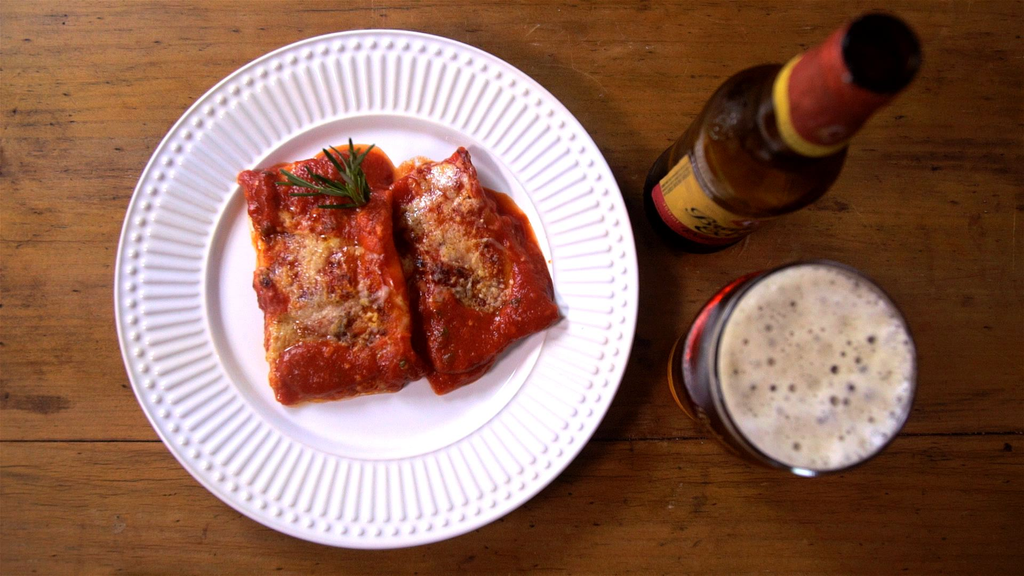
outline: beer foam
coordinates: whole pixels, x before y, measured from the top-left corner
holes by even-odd
[[[909,412],[914,388],[915,349],[903,318],[885,294],[874,284],[847,270],[825,264],[804,264],[781,269],[758,281],[739,299],[720,337],[717,367],[724,407],[743,436],[762,453],[788,466],[820,471],[845,467],[874,455],[899,431]]]

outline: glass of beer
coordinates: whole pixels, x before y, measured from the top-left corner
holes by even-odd
[[[836,262],[809,260],[741,277],[721,289],[700,311],[688,332],[676,342],[669,364],[669,382],[673,396],[684,411],[700,423],[726,447],[750,461],[810,477],[841,471],[866,461],[884,449],[903,426],[910,412],[916,385],[916,350],[905,319],[886,293],[862,273]]]

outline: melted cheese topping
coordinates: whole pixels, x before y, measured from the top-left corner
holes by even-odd
[[[412,237],[413,242],[417,247],[416,261],[407,259],[402,263],[408,274],[416,267],[438,285],[448,288],[464,306],[486,312],[493,312],[506,305],[510,285],[507,272],[508,257],[504,246],[490,238],[471,234],[474,228],[486,226],[484,215],[487,211],[486,199],[472,195],[472,184],[465,173],[450,163],[437,163],[425,169],[423,181],[416,181],[420,189],[416,199],[400,208],[399,215],[403,227]]]
[[[292,345],[303,340],[328,339],[352,345],[369,345],[383,334],[382,323],[385,307],[391,291],[387,285],[372,286],[364,274],[358,273],[363,260],[380,256],[366,254],[363,248],[336,237],[326,237],[305,233],[296,233],[278,237],[271,248],[279,254],[264,276],[289,298],[288,311],[275,318],[271,327],[268,352],[275,355]]]

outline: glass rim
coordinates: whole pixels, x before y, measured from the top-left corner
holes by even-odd
[[[918,367],[917,346],[905,316],[892,297],[875,281],[862,271],[843,263],[825,259],[813,259],[796,261],[765,270],[743,282],[729,297],[711,327],[713,331],[710,335],[713,347],[710,371],[710,395],[716,411],[733,438],[754,458],[774,468],[782,469],[803,477],[816,477],[844,472],[868,462],[883,452],[898,436],[909,419],[916,399]],[[912,362],[910,382],[911,387],[906,409],[901,420],[888,439],[867,456],[850,464],[838,468],[816,469],[791,465],[767,455],[743,434],[723,400],[722,383],[719,373],[719,356],[724,329],[737,305],[747,293],[763,280],[783,270],[803,266],[824,266],[848,273],[870,284],[885,298],[896,313],[906,333],[912,352]]]

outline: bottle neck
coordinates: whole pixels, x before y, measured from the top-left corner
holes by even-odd
[[[843,149],[873,113],[886,104],[912,79],[919,65],[920,54],[916,38],[907,26],[893,17],[875,14],[864,17],[838,30],[822,43],[809,51],[790,60],[779,72],[774,81],[771,95],[779,138],[797,154],[810,157],[830,156]]]

